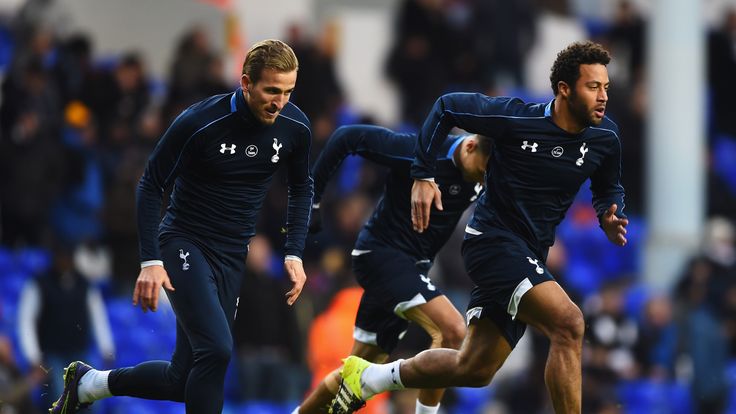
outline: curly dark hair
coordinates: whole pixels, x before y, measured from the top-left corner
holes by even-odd
[[[573,88],[580,75],[579,66],[582,64],[600,64],[607,65],[610,61],[611,57],[608,51],[604,49],[602,45],[591,41],[577,42],[570,45],[558,53],[557,57],[551,69],[550,79],[553,92],[556,96],[558,92],[558,82],[563,81]]]

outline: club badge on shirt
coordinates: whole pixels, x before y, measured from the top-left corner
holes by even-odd
[[[279,152],[283,145],[284,144],[279,143],[277,138],[272,139],[274,142],[272,146],[275,151],[275,153],[271,158],[271,162],[276,164],[279,160]]]

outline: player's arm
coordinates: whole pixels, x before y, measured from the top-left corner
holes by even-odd
[[[187,162],[188,150],[193,143],[193,137],[196,131],[190,120],[189,112],[185,111],[177,118],[163,135],[149,158],[144,172],[138,184],[136,195],[136,207],[141,266],[141,271],[135,285],[133,296],[133,305],[140,305],[144,311],[157,309],[159,291],[161,286],[173,291],[167,272],[164,268],[158,242],[158,228],[164,192],[166,188],[170,187],[177,175],[182,165]]]
[[[314,191],[314,184],[309,169],[309,156],[311,144],[311,131],[306,128],[298,140],[299,146],[290,154],[288,166],[288,182],[287,231],[285,251],[285,268],[293,284],[292,289],[286,293],[287,302],[290,306],[296,301],[300,294],[306,280],[306,275],[304,271],[301,257],[304,249],[310,212]]]
[[[619,246],[624,246],[627,242],[626,236],[628,221],[624,213],[624,189],[620,182],[621,172],[621,150],[620,141],[616,139],[612,149],[599,168],[591,177],[591,188],[593,195],[592,201],[598,217],[600,225],[609,240]]]
[[[411,199],[412,207],[412,223],[415,231],[422,232],[428,227],[431,208],[433,204],[438,210],[442,210],[441,193],[438,187],[434,182],[437,154],[452,128],[459,127],[469,132],[487,136],[502,137],[506,124],[506,116],[513,116],[522,106],[520,100],[511,98],[491,97],[476,93],[453,93],[444,95],[437,100],[425,121],[419,134],[411,173],[414,180]]]
[[[312,169],[315,185],[315,194],[309,232],[314,233],[321,231],[320,205],[323,194],[328,183],[339,169],[345,159],[350,155],[357,155],[383,165],[390,167],[400,164],[408,165],[412,157],[415,143],[413,138],[407,134],[398,134],[386,128],[368,125],[352,125],[338,128],[331,136],[319,156]]]

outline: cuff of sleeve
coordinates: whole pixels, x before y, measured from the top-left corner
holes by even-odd
[[[284,261],[296,261],[302,263],[302,259],[299,257],[295,255],[286,255],[284,259]]]
[[[162,266],[164,265],[162,260],[147,260],[149,261],[145,261],[141,262],[141,269],[148,267],[157,265],[160,266],[164,267]]]
[[[424,181],[435,182],[435,178],[433,177],[428,177],[426,178],[414,178],[415,180]]]

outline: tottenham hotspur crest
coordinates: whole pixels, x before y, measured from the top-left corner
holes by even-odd
[[[279,152],[283,145],[284,144],[279,143],[277,138],[272,139],[274,142],[272,146],[275,151],[275,153],[271,158],[271,162],[276,164],[279,160]]]
[[[182,270],[186,271],[190,269],[190,265],[187,261],[187,259],[190,253],[188,252],[184,253],[183,249],[180,249],[179,254],[180,258],[183,260],[182,269]]]
[[[586,154],[589,150],[587,147],[586,143],[583,143],[581,147],[580,146],[581,157],[576,160],[576,165],[580,167],[581,166],[582,166],[584,162],[584,158]]]

